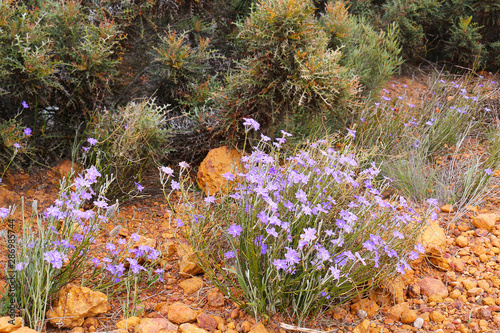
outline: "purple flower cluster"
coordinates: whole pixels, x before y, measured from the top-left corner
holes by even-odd
[[[408,261],[416,257],[418,252],[405,253],[403,244],[413,241],[405,235],[407,231],[419,225],[418,215],[411,209],[403,198],[396,203],[385,200],[376,185],[375,179],[381,171],[374,163],[360,172],[354,155],[347,152],[339,152],[332,148],[326,140],[321,140],[281,162],[272,147],[281,147],[289,133],[284,132],[282,137],[270,143],[264,137],[250,155],[242,157],[244,172],[223,174],[226,179],[231,180],[237,177],[243,180],[229,197],[239,210],[238,218],[225,228],[231,248],[223,254],[225,259],[256,260],[263,264],[267,262],[274,267],[276,274],[295,274],[300,270],[322,271],[326,281],[349,279],[353,267],[364,266],[381,269],[393,268],[402,273],[410,268]],[[240,243],[246,250],[252,242],[256,249],[239,256]],[[259,128],[252,119],[245,119],[244,125],[255,130]],[[257,253],[264,258],[251,258],[251,253]],[[355,131],[348,130],[350,136],[355,137]]]

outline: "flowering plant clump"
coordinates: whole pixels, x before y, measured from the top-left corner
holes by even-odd
[[[331,140],[322,140],[306,145],[293,156],[283,156],[281,149],[290,134],[282,131],[283,136],[272,142],[265,134],[249,156],[243,156],[244,172],[224,174],[225,179],[239,181],[235,191],[208,197],[199,204],[193,203],[186,194],[190,188],[183,189],[178,197],[184,214],[187,208],[192,210],[191,222],[178,220],[178,225],[187,225],[184,229],[206,272],[215,284],[238,303],[255,314],[273,314],[279,311],[299,320],[319,311],[323,306],[347,301],[364,290],[377,286],[381,280],[410,269],[409,261],[416,259],[423,249],[415,240],[424,224],[403,198],[387,200],[382,197],[383,186],[378,186],[375,179],[381,170],[373,163],[365,170],[359,168],[356,154],[350,150],[349,140],[342,150],[333,150]],[[246,118],[247,130],[259,128]],[[243,301],[235,287],[240,287],[244,296]],[[172,173],[164,181],[165,186]]]
[[[118,202],[112,205],[103,194],[110,183],[105,182],[97,192],[93,189],[101,176],[98,170],[92,166],[76,177],[70,186],[63,179],[58,199],[40,215],[37,209],[37,202],[33,201],[33,214],[31,218],[36,224],[36,232],[32,231],[32,224],[23,219],[22,235],[17,241],[17,247],[14,273],[6,268],[6,278],[15,273],[16,292],[14,303],[23,311],[22,315],[31,327],[42,332],[47,308],[56,294],[67,284],[78,279],[82,285],[90,285],[96,289],[104,289],[110,287],[115,293],[125,289],[134,280],[137,288],[137,278],[142,274],[147,274],[151,284],[161,278],[162,269],[153,270],[161,253],[156,249],[135,243],[141,238],[135,233],[129,242],[121,239],[116,242],[110,241],[105,246],[106,258],[91,258],[97,249],[95,243],[105,229],[103,227],[118,209]],[[11,216],[12,211],[6,208],[0,208],[0,221]],[[11,295],[7,293],[2,297],[9,305]],[[87,203],[93,203],[94,209],[85,209]]]

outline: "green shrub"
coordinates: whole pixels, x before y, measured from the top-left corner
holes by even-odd
[[[446,42],[444,49],[448,58],[453,61],[460,64],[468,65],[481,62],[485,48],[481,43],[482,37],[479,32],[480,28],[476,23],[471,23],[472,16],[467,17],[460,17],[457,22],[454,22],[450,30],[450,37]]]
[[[398,30],[396,24],[391,25],[386,32],[382,31],[378,32],[370,25],[368,21],[362,18],[358,18],[348,14],[347,9],[342,1],[331,1],[326,7],[324,15],[321,17],[320,22],[325,29],[330,38],[329,47],[333,49],[340,48],[343,53],[341,64],[350,69],[359,77],[359,81],[362,87],[363,95],[376,94],[391,77],[402,63],[402,59],[399,55],[401,51],[398,41]]]
[[[295,0],[262,0],[255,7],[245,21],[239,24],[238,39],[246,43],[248,56],[242,60],[240,66],[228,76],[225,87],[217,93],[222,112],[223,124],[220,129],[223,133],[234,135],[241,132],[240,121],[243,117],[253,117],[265,128],[270,128],[272,132],[278,127],[286,128],[293,126],[307,128],[309,123],[316,119],[328,118],[345,119],[342,106],[348,103],[357,93],[357,79],[340,62],[342,55],[340,51],[328,49],[328,37],[314,17],[314,8],[311,2]]]
[[[81,2],[76,0],[62,1],[33,1],[32,5],[28,6],[19,1],[10,0],[0,3],[0,82],[4,94],[12,100],[26,100],[35,108],[59,107],[59,115],[67,127],[67,120],[76,117],[81,119],[85,116],[89,117],[91,112],[102,102],[110,91],[110,86],[117,73],[116,67],[119,62],[117,50],[120,33],[114,22],[98,17],[99,11],[95,8],[93,16],[87,15]]]
[[[500,37],[500,7],[493,1],[455,0],[436,1],[432,0],[417,1],[409,0],[386,0],[382,1],[368,0],[351,0],[350,13],[367,19],[375,28],[387,30],[394,22],[398,25],[400,32],[400,43],[405,60],[420,61],[422,57],[435,61],[450,60],[461,65],[485,67],[496,72],[500,63],[494,60],[498,55],[498,50],[496,46]]]
[[[33,150],[31,146],[27,141],[27,138],[32,135],[32,131],[30,128],[26,128],[22,126],[17,118],[13,118],[5,121],[0,121],[0,182],[7,171],[9,167],[13,166],[17,167],[22,160],[26,157],[33,154]]]
[[[109,199],[125,198],[131,194],[137,194],[142,185],[138,185],[142,179],[142,171],[151,166],[153,162],[165,155],[169,149],[166,145],[169,134],[166,124],[165,115],[167,111],[165,106],[157,106],[153,100],[143,100],[129,103],[126,107],[120,108],[116,112],[110,111],[96,113],[85,134],[88,139],[81,144],[83,151],[81,159],[85,166],[95,166],[99,172],[116,180],[109,185],[107,195]],[[98,182],[104,182],[103,178]]]

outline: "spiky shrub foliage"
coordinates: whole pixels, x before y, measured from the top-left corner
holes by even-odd
[[[117,73],[116,65],[120,62],[116,54],[120,33],[114,22],[98,16],[99,11],[95,8],[92,19],[86,14],[81,2],[76,0],[58,1],[35,1],[29,6],[20,1],[8,0],[0,3],[0,85],[7,98],[14,100],[25,99],[33,106],[44,107],[60,107],[59,116],[65,115],[64,121],[67,126],[67,118],[87,116],[110,91],[110,85]]]
[[[2,179],[9,167],[15,166],[19,166],[18,162],[22,161],[23,158],[33,153],[33,149],[28,143],[28,138],[31,134],[31,130],[26,128],[20,124],[20,122],[17,118],[13,118],[5,121],[0,121],[0,180]]]
[[[401,51],[398,41],[398,35],[399,31],[396,24],[391,25],[386,32],[382,31],[377,32],[365,19],[355,17],[349,14],[343,1],[331,1],[327,5],[319,23],[323,26],[329,37],[329,47],[333,49],[341,48],[343,53],[341,64],[346,67],[351,69],[358,76],[364,95],[374,94],[378,92],[394,73],[402,63],[402,59],[399,55]]]
[[[190,100],[196,104],[201,104],[201,100],[206,100],[207,94],[202,93],[208,89],[202,89],[208,80],[209,74],[209,61],[214,57],[213,52],[209,47],[210,39],[200,37],[195,41],[190,41],[187,32],[179,33],[176,31],[167,31],[165,34],[160,36],[160,41],[157,46],[153,47],[156,65],[158,69],[155,75],[159,83],[160,87],[170,93],[170,96],[166,96],[166,102],[178,104],[179,103],[184,104],[189,103]]]
[[[14,304],[29,327],[38,331],[44,331],[46,323],[45,318],[51,303],[60,291],[68,284],[77,280],[83,285],[89,285],[98,290],[108,291],[108,295],[125,290],[124,286],[137,279],[147,280],[151,283],[161,280],[162,269],[154,270],[161,252],[148,246],[137,246],[136,242],[140,240],[140,236],[134,233],[129,241],[115,242],[111,239],[105,246],[98,246],[101,253],[100,259],[92,257],[96,254],[96,239],[103,236],[105,225],[118,210],[118,203],[109,206],[104,193],[110,182],[105,182],[100,188],[96,185],[101,175],[93,165],[74,179],[73,183],[69,184],[63,179],[58,197],[51,206],[41,213],[38,209],[36,199],[33,203],[32,215],[29,220],[24,218],[24,206],[22,206],[22,225],[18,226],[16,220],[11,221],[14,227],[9,233],[9,252],[15,257],[4,267],[6,276],[16,292],[13,296],[5,287],[0,304],[0,309],[4,310],[10,305]],[[13,208],[0,207],[0,222],[4,222],[13,212]],[[84,209],[90,203],[94,203],[95,209]],[[125,267],[125,261],[129,264],[128,271]],[[63,323],[68,318],[60,318]],[[101,255],[105,250],[106,256]]]
[[[282,154],[281,148],[290,134],[283,132],[283,136],[274,142],[264,136],[249,156],[243,156],[243,172],[224,174],[227,180],[237,180],[236,190],[204,198],[204,202],[192,201],[192,188],[181,172],[180,181],[168,177],[163,177],[163,184],[181,192],[177,200],[170,200],[171,205],[178,208],[179,215],[192,213],[191,220],[176,220],[179,226],[186,225],[185,231],[206,273],[223,292],[253,314],[267,316],[279,312],[295,320],[301,321],[329,306],[347,301],[391,277],[408,269],[408,260],[419,256],[414,250],[415,240],[424,224],[402,198],[396,201],[385,201],[381,196],[382,187],[374,181],[379,169],[372,163],[368,169],[358,169],[357,157],[348,144],[340,151],[333,149],[331,140],[323,140],[305,145],[293,155]],[[247,126],[256,126],[253,120]]]
[[[500,7],[493,1],[457,0],[436,1],[430,0],[419,1],[405,0],[388,0],[384,1],[364,0],[351,0],[350,13],[366,18],[377,28],[381,28],[385,30],[394,23],[398,24],[400,31],[400,42],[403,49],[402,53],[405,59],[417,61],[420,56],[433,60],[449,60],[470,66],[477,65],[494,70],[498,69],[499,62],[494,59],[499,56],[497,46],[500,34]],[[458,49],[462,49],[465,53],[461,58]],[[465,27],[464,23],[471,17],[470,22]],[[478,60],[478,54],[482,55]]]
[[[136,193],[136,183],[141,181],[142,173],[151,163],[165,154],[168,150],[166,143],[170,133],[166,127],[166,106],[157,106],[154,100],[145,100],[132,101],[126,106],[115,111],[108,111],[96,114],[85,134],[87,141],[82,142],[82,162],[87,166],[93,165],[104,175],[114,178],[114,182],[109,185],[107,195],[109,199],[124,198],[128,195]],[[100,181],[104,181],[104,177]]]
[[[342,105],[348,103],[357,93],[357,79],[344,67],[339,64],[342,56],[341,51],[328,49],[328,36],[318,25],[314,17],[314,8],[311,1],[293,0],[262,0],[255,7],[247,19],[239,25],[238,39],[246,43],[248,56],[242,60],[239,68],[229,75],[226,87],[218,95],[223,114],[224,124],[221,129],[226,133],[237,132],[242,117],[253,117],[265,128],[275,128],[279,125],[291,127],[294,122],[306,128],[311,119],[323,117],[342,119]]]
[[[476,63],[480,63],[484,55],[485,49],[481,42],[482,37],[479,31],[479,28],[475,22],[471,22],[472,16],[467,17],[461,17],[455,22],[453,24],[450,30],[450,36],[446,43],[444,50],[448,58],[456,63],[468,65]]]

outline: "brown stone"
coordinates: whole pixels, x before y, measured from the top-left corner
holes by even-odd
[[[437,323],[442,323],[445,319],[445,317],[441,312],[437,311],[432,311],[429,315],[430,320],[431,320]]]
[[[384,283],[382,287],[384,289],[388,292],[390,296],[392,301],[394,304],[398,304],[404,302],[404,294],[405,284],[401,276],[397,276],[396,278],[389,282]]]
[[[179,282],[179,287],[187,294],[191,294],[198,291],[198,290],[202,288],[203,284],[203,279],[198,277],[194,277],[189,279],[185,280],[180,283]]]
[[[428,260],[437,268],[444,271],[447,271],[451,269],[450,259],[449,259],[447,254],[445,253],[443,249],[440,249],[436,247],[432,247],[427,250],[426,253]]]
[[[21,327],[21,326],[23,322],[22,318],[19,317],[15,317],[13,325],[11,322],[12,318],[7,316],[5,317],[1,317],[0,320],[0,333],[9,333],[14,331]]]
[[[409,310],[409,303],[407,302],[403,302],[389,308],[383,311],[387,318],[395,321],[399,321],[403,312]]]
[[[417,282],[421,289],[421,293],[426,296],[428,297],[433,295],[437,295],[442,297],[443,298],[447,297],[449,293],[448,290],[444,284],[439,280],[434,278],[428,277],[426,277]]]
[[[232,183],[222,176],[224,173],[231,173],[235,175],[238,171],[242,169],[241,164],[241,154],[235,149],[223,146],[218,148],[210,150],[208,154],[200,165],[197,176],[197,181],[200,188],[204,191],[206,195],[213,195],[225,189],[227,185],[231,186]]]
[[[23,327],[22,327],[12,332],[17,333],[39,333],[39,332],[35,330],[25,326]]]
[[[370,321],[366,319],[364,320],[354,328],[353,333],[369,333]]]
[[[458,236],[455,240],[456,245],[462,247],[462,248],[467,246],[468,244],[468,238],[462,235],[460,236]]]
[[[245,321],[241,323],[241,326],[242,332],[247,333],[251,330],[252,325],[249,321]]]
[[[224,306],[225,300],[224,295],[223,295],[216,289],[212,289],[207,295],[208,306],[209,305],[216,308],[218,308]]]
[[[0,207],[4,207],[8,208],[9,206],[13,206],[19,204],[20,202],[20,196],[18,195],[14,192],[9,190],[4,186],[0,186]]]
[[[450,265],[452,269],[458,272],[463,272],[465,268],[465,263],[461,260],[457,258],[453,258],[451,261]]]
[[[494,227],[499,217],[496,213],[491,213],[487,214],[480,214],[473,218],[472,219],[472,224],[477,228],[482,229],[487,231],[491,231]]]
[[[82,287],[74,285],[69,285],[63,288],[62,288],[53,304],[52,308],[47,313],[47,317],[52,325],[56,327],[60,327],[71,328],[82,325],[86,317],[93,317],[99,314],[109,311],[111,307],[109,303],[106,295],[100,292],[94,291],[86,287]]]
[[[83,325],[81,326],[85,329],[87,329],[91,327],[92,325],[95,328],[99,327],[99,321],[94,317],[89,317],[85,319]]]
[[[140,324],[141,320],[139,317],[136,317],[134,316],[120,321],[116,323],[116,327],[119,328],[124,328],[126,329],[134,327]]]
[[[180,324],[192,322],[196,320],[197,316],[197,312],[193,310],[186,304],[179,302],[177,302],[168,307],[168,319],[172,322],[176,324]]]
[[[409,310],[405,310],[401,313],[401,317],[400,319],[403,324],[411,324],[416,320],[417,316],[416,312],[413,310],[407,309]]]
[[[179,325],[179,329],[180,333],[207,333],[207,331],[193,324],[186,323]]]
[[[379,313],[378,312],[380,308],[373,300],[365,298],[351,305],[351,313],[356,314],[358,310],[362,309],[362,310],[366,311],[367,315],[371,317],[377,313]]]
[[[448,204],[444,205],[440,207],[441,212],[446,213],[453,213],[454,211],[454,209],[452,205]]]
[[[178,262],[179,266],[180,274],[186,276],[191,276],[203,273],[203,271],[198,262],[197,256],[194,251],[190,246],[186,244],[182,244],[177,247],[177,251],[179,258]]]
[[[85,331],[86,330],[82,327],[74,327],[71,331],[70,329],[70,333],[84,333]]]
[[[249,332],[252,333],[268,333],[268,332],[264,325],[260,322],[259,322],[255,324],[251,327],[251,328]]]
[[[53,169],[62,177],[64,177],[69,178],[71,174],[77,174],[83,171],[83,167],[69,160],[63,160]]]
[[[204,313],[202,313],[197,316],[197,323],[199,327],[207,331],[214,332],[217,328],[218,324],[216,320],[208,315]]]
[[[421,293],[421,290],[419,285],[417,284],[411,284],[407,286],[407,297],[412,298],[419,298]]]
[[[168,320],[164,318],[143,318],[138,325],[134,326],[134,333],[165,333],[169,332],[173,333],[177,332],[177,325],[175,325]]]
[[[442,228],[435,222],[431,222],[424,230],[420,238],[420,242],[425,248],[427,254],[433,249],[443,250],[446,246],[446,234],[443,228]]]

